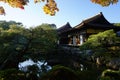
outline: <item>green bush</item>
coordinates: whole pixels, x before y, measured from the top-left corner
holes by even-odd
[[[92,58],[94,61],[98,56],[98,58],[102,58],[102,59],[104,62],[105,63],[109,62],[110,60],[117,57],[117,58],[120,57],[119,51],[120,53],[120,46],[119,48],[120,44],[119,46],[120,41],[120,37],[117,37],[115,32],[113,31],[115,30],[106,30],[108,31],[101,32],[97,34],[91,35],[85,43],[81,46],[80,47],[81,51],[82,50],[84,54],[82,54],[84,58],[85,57],[86,58],[90,56],[86,55],[86,52],[84,51],[91,50],[93,52],[92,55],[89,55],[93,57]]]
[[[105,76],[107,77],[101,77],[100,80],[111,80],[109,76]]]
[[[75,73],[76,72],[67,67],[61,66],[57,66],[59,65],[55,66],[49,71],[49,72],[42,76],[40,80],[79,80],[77,74]]]
[[[100,80],[120,80],[120,71],[117,71],[108,69],[106,70],[105,70],[102,72]]]
[[[24,73],[15,69],[6,69],[8,70],[4,70],[0,71],[0,80],[25,80],[25,76]]]

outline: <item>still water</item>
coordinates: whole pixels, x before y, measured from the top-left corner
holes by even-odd
[[[80,73],[81,78],[85,80],[98,80],[98,79],[100,76],[103,70],[104,70],[106,69],[102,66],[99,66],[95,64],[88,62],[83,61],[79,62],[75,62],[75,64],[78,66],[74,68],[76,70],[74,71],[79,71]],[[28,70],[28,66],[37,65],[40,71],[38,72],[42,73],[43,72],[42,69],[43,64],[46,70],[47,71],[53,68],[49,65],[47,64],[49,63],[45,62],[45,60],[35,62],[31,59],[29,59],[23,62],[20,62],[18,66],[19,66],[19,70],[21,70],[25,72],[29,71]]]
[[[25,72],[28,71],[28,67],[30,66],[37,65],[37,66],[39,69],[40,71],[42,68],[42,66],[45,66],[47,71],[53,68],[47,64],[48,63],[44,61],[46,60],[43,60],[35,62],[31,59],[29,59],[25,61],[19,63],[18,67],[20,68],[18,69]]]

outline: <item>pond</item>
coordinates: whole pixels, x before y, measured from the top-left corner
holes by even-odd
[[[48,63],[44,61],[46,60],[44,60],[35,62],[31,59],[27,59],[29,60],[26,60],[22,62],[20,62],[18,66],[19,68],[19,70],[26,72],[28,70],[28,66],[30,66],[37,65],[40,70],[42,65],[47,66],[46,70],[50,70],[52,67],[46,64]]]
[[[79,77],[80,75],[81,79],[86,80],[98,80],[98,79],[100,76],[103,70],[105,70],[105,67],[96,65],[96,64],[90,62],[84,61],[79,61],[81,62],[74,61],[74,68],[72,67],[68,67],[73,69],[77,72],[79,72]],[[29,71],[28,70],[28,66],[37,65],[39,69],[39,71],[37,72],[41,73],[45,71],[42,69],[43,64],[44,66],[44,70],[45,68],[47,72],[48,71],[53,68],[51,67],[53,66],[48,65],[47,61],[46,63],[45,60],[43,60],[35,62],[31,59],[29,59],[23,62],[19,63],[19,69],[25,72]],[[58,65],[63,65],[61,64],[60,64]],[[40,76],[40,75],[41,74],[37,75]]]

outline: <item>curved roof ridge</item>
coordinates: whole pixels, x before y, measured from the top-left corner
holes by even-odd
[[[91,19],[96,17],[99,16],[103,15],[101,11],[100,13],[99,13],[94,16],[87,18],[84,20],[82,20],[82,22],[74,27],[75,28],[76,28],[80,25],[81,25],[85,24],[88,20],[92,20]]]
[[[66,23],[66,24],[56,30],[60,33],[61,33],[66,31],[72,28],[69,22]]]
[[[91,17],[84,20],[79,24],[75,26],[75,28],[79,28],[81,26],[85,24],[92,24],[90,23],[95,24],[108,25],[112,25],[104,16],[102,12],[100,12],[100,13],[96,15]]]
[[[102,12],[100,12],[100,13],[94,16],[83,21],[83,23],[94,23],[107,25],[112,25],[104,16]]]
[[[71,27],[72,28],[69,22],[67,22],[67,23],[59,28],[57,29],[61,29],[65,27]]]
[[[86,20],[81,21],[84,22],[90,20],[94,18],[96,18],[102,15],[103,15],[101,11],[100,13],[99,13],[95,15],[85,19]]]

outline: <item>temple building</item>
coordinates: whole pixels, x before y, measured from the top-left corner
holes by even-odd
[[[68,44],[69,38],[66,36],[69,36],[65,33],[73,28],[71,26],[69,23],[70,22],[66,22],[68,23],[57,29],[57,30],[59,37],[59,44]]]
[[[72,28],[70,24],[68,23],[61,27],[57,29],[59,37],[59,44],[66,45],[79,46],[83,44],[88,38],[90,35],[100,33],[98,32],[102,32],[106,30],[112,29],[116,32],[120,31],[120,27],[116,26],[115,26],[107,21],[101,11],[100,13],[92,17],[82,21],[81,23]]]

